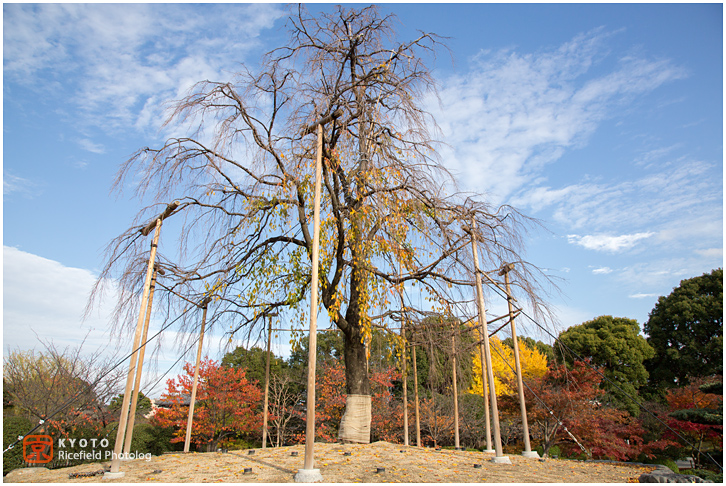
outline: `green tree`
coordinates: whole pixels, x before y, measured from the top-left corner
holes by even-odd
[[[147,397],[140,390],[138,398],[136,409],[136,414],[147,414],[152,408],[151,400]],[[109,404],[109,410],[113,412],[119,412],[123,403],[124,395],[123,393],[114,397]]]
[[[636,417],[639,413],[639,406],[626,397],[624,392],[633,397],[638,396],[638,390],[647,383],[648,373],[643,363],[654,355],[653,349],[639,333],[640,329],[638,322],[632,319],[608,316],[601,316],[593,320],[571,327],[560,334],[559,341],[583,358],[590,358],[592,363],[604,368],[604,375],[618,386],[604,379],[601,385],[607,393],[607,397]],[[569,353],[556,345],[555,354],[570,365],[577,359]]]
[[[689,383],[689,377],[701,377],[722,373],[723,361],[723,269],[719,268],[701,276],[684,280],[666,297],[660,296],[644,327],[644,331],[648,336],[647,341],[655,351],[655,355],[644,363],[650,374],[651,390],[680,386]]]
[[[221,365],[230,368],[246,369],[246,377],[251,382],[257,382],[259,386],[264,387],[267,355],[267,350],[255,346],[248,350],[241,346],[228,353],[221,360]],[[271,353],[270,360],[270,374],[280,374],[285,370],[286,364],[284,360]]]
[[[338,361],[342,359],[344,346],[342,332],[336,330],[330,331],[318,332],[316,342],[317,361],[325,363],[332,361]],[[294,344],[288,362],[291,368],[298,370],[307,370],[308,360],[309,336],[304,336],[299,342]]]

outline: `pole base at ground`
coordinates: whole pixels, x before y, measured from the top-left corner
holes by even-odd
[[[495,456],[495,457],[491,459],[491,462],[499,464],[512,464],[511,461],[508,456]]]
[[[119,478],[124,477],[125,473],[121,471],[117,472],[113,472],[108,471],[104,472],[103,479],[115,479]]]
[[[300,469],[294,476],[294,481],[298,483],[305,483],[322,482],[323,478],[321,474],[319,469]]]
[[[523,457],[528,458],[538,458],[540,457],[537,451],[523,451],[522,454]]]
[[[482,451],[485,453],[491,453],[493,454],[497,452],[493,449],[486,449]]]

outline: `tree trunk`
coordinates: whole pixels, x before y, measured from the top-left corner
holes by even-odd
[[[346,314],[347,326],[343,333],[344,341],[344,357],[346,381],[346,408],[341,420],[338,437],[344,443],[370,443],[371,408],[370,383],[366,367],[367,358],[363,335],[361,331],[358,301],[358,292],[353,290]],[[351,288],[356,289],[356,283],[353,277]]]

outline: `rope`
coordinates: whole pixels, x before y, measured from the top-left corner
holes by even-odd
[[[559,426],[563,427],[563,429],[574,441],[588,457],[592,458],[592,454],[586,449],[568,429],[563,423],[560,418],[555,415],[553,410],[539,397],[527,383],[522,380],[522,382],[532,394],[547,410],[553,417],[557,422]],[[502,360],[510,369],[516,376],[516,371],[500,352],[498,348],[495,346],[492,348],[495,350]]]

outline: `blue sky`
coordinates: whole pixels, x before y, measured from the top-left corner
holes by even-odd
[[[445,147],[441,152],[442,162],[457,175],[461,189],[486,193],[493,202],[509,204],[542,221],[546,230],[535,230],[526,237],[527,259],[557,277],[561,293],[551,296],[562,329],[608,313],[645,322],[659,295],[667,295],[680,281],[723,266],[723,16],[721,4],[602,4],[598,5],[382,4],[382,10],[398,15],[400,40],[408,40],[421,30],[443,35],[452,55],[442,50],[433,65],[441,98],[424,100],[440,126]],[[261,54],[284,43],[285,7],[274,4],[126,4],[5,4],[3,23],[3,350],[38,347],[38,336],[65,345],[79,342],[89,331],[86,347],[101,346],[110,339],[106,325],[110,303],[102,304],[86,322],[79,320],[91,286],[103,265],[103,247],[127,227],[143,204],[128,193],[119,196],[109,192],[116,170],[137,148],[158,146],[170,129],[161,129],[165,102],[179,98],[196,80],[229,80],[242,62],[253,70]],[[159,368],[175,359],[172,333],[164,342]],[[219,359],[218,343],[209,343],[209,355]]]

